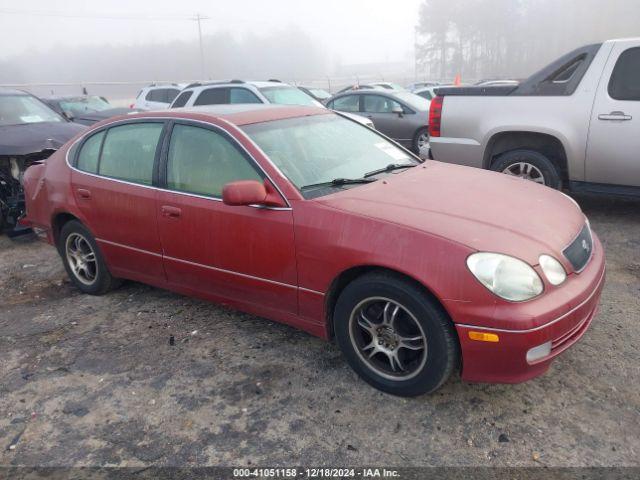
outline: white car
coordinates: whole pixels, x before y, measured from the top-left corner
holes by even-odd
[[[326,108],[320,103],[299,89],[295,87],[277,80],[257,81],[232,80],[228,81],[196,83],[188,84],[175,99],[169,108],[177,108],[210,105],[227,104],[249,104],[253,103],[312,106]],[[370,119],[357,115],[339,112],[343,115],[371,128],[375,128],[374,124]]]
[[[184,86],[184,84],[152,84],[140,90],[134,102],[130,107],[132,108],[146,110],[152,110],[167,109],[178,95]]]

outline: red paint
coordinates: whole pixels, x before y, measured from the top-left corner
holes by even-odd
[[[591,261],[583,272],[575,274],[561,253],[584,225],[584,215],[570,199],[550,189],[491,172],[433,162],[387,177],[383,180],[307,201],[238,127],[245,124],[299,116],[327,114],[326,110],[295,107],[267,108],[215,117],[205,113],[165,112],[122,116],[120,120],[149,117],[192,119],[222,127],[247,150],[273,182],[230,190],[236,204],[246,201],[249,190],[281,208],[274,209],[227,205],[223,201],[118,182],[72,170],[65,161],[70,142],[41,165],[29,168],[25,177],[28,223],[46,231],[49,242],[54,243],[53,223],[59,213],[74,215],[93,232],[113,274],[217,302],[297,327],[326,339],[331,333],[326,295],[340,274],[355,267],[381,267],[398,271],[418,281],[440,301],[457,327],[463,358],[463,378],[472,381],[519,382],[545,372],[553,358],[578,340],[594,317],[604,280],[604,251],[595,234]],[[545,283],[545,293],[529,302],[511,303],[494,296],[476,280],[466,268],[466,258],[475,251],[493,251],[515,256],[534,266]],[[569,274],[566,282],[557,288],[549,284],[537,265],[538,256],[544,252],[560,260]],[[526,364],[526,350],[550,340],[555,343],[551,355],[534,365]],[[469,341],[468,330],[498,332],[499,343]]]

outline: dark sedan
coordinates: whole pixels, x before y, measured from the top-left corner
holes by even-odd
[[[85,125],[90,125],[111,117],[139,111],[124,107],[114,107],[103,97],[88,95],[82,95],[80,96],[52,96],[41,99],[51,107],[51,108],[71,121]]]
[[[326,106],[331,109],[344,112],[355,113],[367,117],[373,121],[377,130],[418,154],[426,152],[429,140],[428,131],[428,118],[430,102],[420,96],[404,91],[397,91],[377,89],[361,89],[359,90],[351,90],[334,96],[326,102]]]
[[[22,180],[26,167],[43,160],[74,136],[86,128],[70,122],[34,96],[22,91],[0,88],[0,231],[5,230],[10,234],[17,234],[21,230],[16,227],[17,221],[24,211],[24,195],[22,187]]]

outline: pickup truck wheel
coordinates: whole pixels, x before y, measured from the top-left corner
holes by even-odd
[[[62,257],[67,274],[78,289],[85,293],[93,295],[101,295],[116,287],[121,283],[120,279],[113,277],[109,271],[93,236],[85,226],[76,221],[70,221],[62,227],[58,243],[58,249]]]
[[[459,344],[452,322],[439,304],[414,284],[394,274],[385,272],[368,274],[358,278],[344,288],[338,299],[333,316],[336,340],[351,367],[364,380],[379,390],[398,396],[415,396],[435,391],[446,381],[459,363]]]
[[[562,185],[561,179],[557,169],[551,161],[544,155],[533,150],[522,149],[508,152],[501,155],[495,160],[491,166],[491,170],[504,173],[508,175],[515,176],[556,189],[560,189]]]

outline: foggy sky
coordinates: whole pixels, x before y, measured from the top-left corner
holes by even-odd
[[[296,27],[306,33],[325,53],[332,62],[338,61],[345,64],[405,60],[413,55],[414,28],[417,23],[420,0],[207,0],[111,0],[107,1],[63,0],[30,0],[22,2],[0,0],[0,29],[2,36],[0,59],[44,51],[55,51],[56,47],[69,47],[87,45],[136,45],[164,43],[177,40],[188,41],[197,39],[196,22],[183,20],[198,13],[212,18],[202,22],[203,36],[227,31],[240,39],[245,35],[262,34],[289,27]],[[152,17],[152,20],[116,19],[123,17]],[[9,14],[8,11],[21,12],[36,12],[42,15]],[[81,15],[118,17],[114,18],[80,18]],[[46,14],[64,14],[70,18],[50,16]]]

